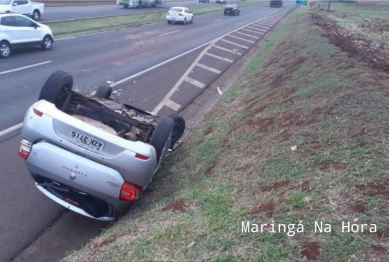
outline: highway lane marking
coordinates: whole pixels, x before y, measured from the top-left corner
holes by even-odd
[[[204,88],[206,85],[198,81],[187,76],[185,79],[185,81],[196,86],[200,88]]]
[[[177,31],[173,31],[166,33],[161,34],[158,36],[162,36],[171,34],[176,33],[182,31],[180,30],[175,30]]]
[[[169,99],[168,98],[165,105],[176,111],[182,106],[177,103]]]
[[[200,67],[209,71],[213,72],[217,74],[219,74],[222,72],[214,68],[210,67],[207,66],[200,63],[197,63],[196,66]]]
[[[204,48],[204,49],[187,70],[168,93],[155,108],[151,113],[152,114],[157,114],[164,105],[170,106],[166,103],[170,100],[170,98],[182,83],[187,76],[188,76],[199,61],[203,56],[212,46],[213,45],[209,43],[214,43],[220,38],[217,38],[205,44],[209,45]],[[195,50],[199,48],[200,47],[193,49]],[[205,45],[200,46],[201,47]]]
[[[234,33],[236,33],[250,37],[257,39],[259,39],[259,37],[247,34],[237,31]]]
[[[4,135],[20,128],[23,126],[23,123],[20,123],[16,125],[4,130],[0,132],[0,137]]]
[[[247,28],[251,29],[249,30],[256,29],[253,31],[257,31],[255,32],[260,33],[268,31],[269,30],[263,29],[262,29],[255,27],[251,26],[247,26]]]
[[[214,23],[217,22],[222,21],[224,19],[220,19],[213,21]]]
[[[234,54],[241,55],[241,53],[228,49],[217,45],[212,46],[221,50],[229,52]]]
[[[209,53],[204,53],[207,55],[214,58],[224,61],[231,63],[235,62],[234,61],[223,57],[219,56]]]
[[[256,43],[254,41],[250,40],[249,40],[235,36],[230,34],[229,36],[240,40],[245,41],[252,43]]]
[[[266,27],[258,25],[255,26],[251,25],[252,26],[248,26],[248,28],[251,28],[262,31],[266,31],[270,29],[272,27]]]
[[[223,39],[220,40],[231,44],[234,45],[241,47],[241,48],[248,49],[248,47],[243,45],[238,44],[234,42],[233,42]]]
[[[18,68],[6,71],[0,72],[0,76],[1,75],[14,72],[30,68],[46,64],[53,62],[51,61],[47,61],[45,62],[39,63],[31,65]]]
[[[261,32],[248,29],[242,28],[241,30],[249,31],[250,32],[260,34],[264,34]]]

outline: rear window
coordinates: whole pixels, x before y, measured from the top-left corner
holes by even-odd
[[[180,8],[171,8],[170,11],[182,12],[182,9]]]
[[[238,6],[234,5],[228,5],[225,7],[230,8],[236,8]]]

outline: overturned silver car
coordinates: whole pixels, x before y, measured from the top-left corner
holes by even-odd
[[[180,143],[179,139],[183,135],[185,128],[185,120],[177,114],[167,117],[159,117],[129,105],[123,104],[111,98],[112,88],[107,85],[100,86],[93,97],[87,97],[72,90],[73,78],[64,71],[56,71],[47,80],[41,90],[38,101],[29,108],[24,118],[19,155],[26,160],[27,167],[33,178],[38,189],[52,200],[69,209],[90,218],[107,221],[114,219],[120,209],[130,202],[138,199],[170,152]]]

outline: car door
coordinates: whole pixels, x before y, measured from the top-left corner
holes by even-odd
[[[2,17],[0,22],[2,26],[2,30],[8,38],[7,40],[11,43],[11,45],[20,43],[22,40],[22,31],[20,27],[16,26],[16,24],[13,18],[15,17],[13,16],[6,16]]]
[[[15,6],[13,6],[13,12],[15,13],[24,14],[28,14],[29,8],[28,4],[28,0],[14,0],[13,3],[14,4],[18,4]]]
[[[41,34],[40,27],[38,27],[36,23],[29,19],[23,16],[14,16],[14,19],[16,26],[20,28],[21,36],[22,40],[26,43],[33,42],[38,42],[42,40],[41,38]]]

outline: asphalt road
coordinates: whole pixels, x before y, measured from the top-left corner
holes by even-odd
[[[97,86],[108,81],[118,90],[123,102],[128,102],[145,110],[154,111],[160,114],[167,114],[173,111],[178,111],[193,100],[207,84],[211,82],[252,45],[271,26],[267,24],[257,24],[240,30],[240,37],[236,34],[227,36],[209,46],[205,44],[232,31],[266,16],[286,11],[293,3],[278,9],[270,8],[264,5],[242,9],[242,16],[226,16],[219,14],[197,17],[194,23],[185,25],[163,23],[128,29],[59,40],[55,41],[53,50],[47,52],[31,48],[20,50],[7,59],[1,60],[0,69],[0,111],[0,130],[4,130],[21,122],[27,108],[36,101],[41,87],[51,73],[59,69],[67,71],[74,77],[74,89],[86,94],[96,90]],[[34,249],[19,260],[57,260],[68,251],[82,246],[88,238],[99,232],[105,223],[97,222],[66,211],[39,192],[35,187],[25,168],[23,161],[17,154],[20,139],[20,128],[14,131],[0,136],[0,172],[2,199],[0,217],[0,261],[8,261],[14,258],[42,234],[45,230],[54,232],[47,239],[48,249]],[[133,75],[146,70],[147,72],[131,78]],[[148,69],[159,64],[164,64],[151,70]],[[168,61],[181,54],[178,59]],[[128,81],[120,81],[129,77]]]
[[[129,8],[125,9],[123,6],[119,5],[118,6],[114,0],[112,5],[81,6],[61,7],[46,7],[45,12],[40,19],[39,22],[44,23],[56,21],[60,21],[76,19],[81,19],[97,17],[108,16],[112,16],[145,13],[167,11],[174,6],[184,6],[189,8],[198,7],[203,7],[215,5],[219,5],[222,10],[224,4],[216,4],[214,0],[210,0],[210,3],[198,3],[198,1],[185,1],[169,2],[163,5],[153,8],[154,7],[133,8]],[[228,3],[241,2],[238,0],[233,0]]]

